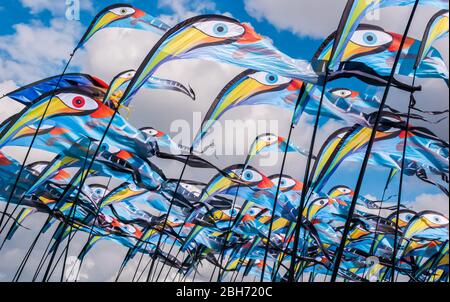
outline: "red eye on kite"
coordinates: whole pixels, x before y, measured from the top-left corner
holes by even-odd
[[[72,104],[75,108],[82,108],[85,104],[86,102],[84,98],[80,96],[78,96],[74,98],[73,97]]]
[[[97,110],[99,106],[97,102],[93,99],[83,95],[72,93],[62,93],[56,96],[67,106],[73,109],[81,111],[92,111]]]

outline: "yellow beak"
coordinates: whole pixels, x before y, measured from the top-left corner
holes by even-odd
[[[343,53],[342,59],[340,60],[345,61],[346,61],[359,54],[368,52],[372,50],[374,48],[365,47],[354,43],[350,41],[345,49]]]
[[[146,191],[144,189],[136,191],[128,189],[122,190],[110,196],[105,200],[102,202],[101,207],[114,203],[114,202],[123,200],[123,199],[135,196],[142,194],[142,193]]]
[[[146,80],[147,76],[153,72],[156,66],[157,66],[165,59],[172,56],[176,56],[185,53],[199,45],[209,44],[219,42],[224,40],[220,38],[215,38],[207,35],[195,28],[191,27],[184,30],[163,43],[160,48],[159,51],[154,54],[151,61],[148,62],[146,66],[140,74],[140,75],[136,82],[133,86],[135,87],[139,86]]]
[[[108,12],[98,20],[91,30],[87,36],[85,40],[87,40],[91,38],[96,32],[105,27],[112,22],[120,18],[121,17],[111,12]]]
[[[213,196],[218,192],[228,188],[235,184],[237,184],[228,178],[224,177],[222,177],[212,185],[207,188],[200,201],[200,202],[204,202],[209,198]]]
[[[405,238],[410,238],[414,236],[416,234],[430,227],[428,225],[425,221],[424,218],[417,219],[414,223],[409,226],[405,233]]]
[[[0,146],[6,143],[9,139],[13,137],[20,131],[25,127],[39,120],[44,118],[48,118],[57,114],[65,113],[68,114],[80,112],[69,107],[63,102],[56,96],[42,103],[28,111],[22,116],[20,120],[16,121],[14,124],[0,140]]]

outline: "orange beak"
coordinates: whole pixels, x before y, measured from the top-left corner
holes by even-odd
[[[139,18],[144,16],[147,14],[144,11],[134,8],[135,9],[135,13],[130,17],[134,18]]]
[[[254,220],[254,217],[248,214],[245,214],[242,219],[243,222],[252,221]]]
[[[302,88],[303,82],[301,80],[293,79],[290,83],[288,87],[287,88],[288,91],[295,91],[300,90],[301,86]]]
[[[121,159],[126,160],[132,157],[132,155],[128,152],[124,150],[119,151],[116,155],[117,157]]]
[[[344,206],[348,206],[348,203],[344,201],[339,199],[335,199],[340,205]]]
[[[262,180],[258,183],[257,187],[261,189],[267,189],[273,187],[273,183],[269,178],[265,177],[264,176],[263,180]]]
[[[263,39],[260,35],[255,32],[254,30],[249,24],[245,23],[243,24],[242,24],[245,30],[245,31],[244,35],[239,38],[237,42],[242,44],[253,43],[257,42]]]

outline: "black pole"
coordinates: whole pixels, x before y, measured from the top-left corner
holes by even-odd
[[[268,253],[272,232],[273,221],[274,221],[277,204],[281,183],[281,179],[278,180],[276,191],[272,211],[272,215],[270,221],[267,239],[267,243],[265,247],[262,269],[260,280],[260,282],[264,282],[264,277]],[[294,128],[295,120],[295,113],[300,102],[304,94],[305,90],[305,84],[303,84],[298,96],[297,100],[292,117],[288,135],[282,161],[280,172],[280,178],[282,177],[285,165],[292,132]],[[312,158],[312,153],[308,154],[308,158]]]
[[[333,58],[335,54],[336,48],[342,36],[342,32],[354,4],[354,0],[348,0],[341,17],[334,39],[329,60],[325,63],[325,76],[323,82],[323,86],[321,91],[321,95],[315,120],[313,132],[310,145],[308,157],[303,180],[304,186],[302,190],[301,198],[298,210],[296,225],[294,233],[294,243],[289,270],[289,276],[288,281],[293,282],[295,278],[295,267],[296,255],[298,247],[301,224],[302,224],[302,214],[305,203],[307,191],[309,190],[309,176],[311,164],[313,157],[314,147],[321,111],[325,91],[330,70],[329,69],[330,62]]]
[[[384,200],[387,189],[388,189],[392,174],[395,168],[391,168],[388,175],[383,192],[382,194],[380,207],[378,211],[378,215],[374,233],[374,237],[372,241],[369,253],[370,256],[373,256],[375,247],[375,243],[376,243],[379,232],[378,231],[379,224],[381,220],[381,213]],[[367,266],[365,266],[363,271],[362,278],[365,275]]]
[[[367,148],[357,182],[347,218],[344,228],[340,244],[336,254],[332,273],[331,282],[335,282],[337,277],[346,242],[346,239],[350,229],[351,221],[356,205],[368,162],[375,138],[378,127],[387,98],[397,67],[401,54],[404,45],[415,13],[420,0],[416,0],[413,7],[398,50],[395,59],[383,96],[379,109],[376,114],[376,118],[370,137]]]
[[[75,214],[76,210],[77,202],[81,189],[79,189],[75,198],[72,206],[69,213],[68,217],[64,219],[63,224],[62,230],[58,236],[55,240],[55,247],[52,254],[50,259],[42,281],[45,282],[49,280],[51,275],[49,277],[51,267],[62,239],[65,230],[67,226],[71,227],[70,222],[71,217]],[[87,175],[89,171],[85,169],[87,162],[88,155],[90,150],[90,142],[88,147],[87,152],[84,164],[78,173],[74,176],[75,180],[80,174],[82,178],[85,171],[87,171]],[[65,191],[61,197],[61,201],[67,196],[68,199],[70,196],[70,187]],[[84,184],[83,178],[79,184],[79,188],[82,188]],[[68,240],[70,238],[70,234],[69,236]]]
[[[399,218],[399,210],[401,205],[401,201],[403,185],[403,181],[405,162],[407,144],[409,132],[409,126],[411,110],[414,104],[413,92],[411,92],[409,101],[408,106],[407,116],[405,128],[405,134],[403,144],[401,164],[399,185],[397,203],[397,210],[396,214],[394,240],[393,253],[392,260],[392,269],[391,282],[395,282],[395,274],[396,258],[397,248],[398,232],[399,224],[398,226]],[[413,86],[416,79],[417,63],[414,69],[413,81]]]
[[[300,203],[299,204],[296,225],[294,234],[294,243],[289,270],[289,276],[288,281],[293,283],[295,276],[295,263],[299,240],[300,232],[302,221],[302,213],[305,205],[306,197],[307,192],[309,187],[309,174],[313,157],[314,148],[320,117],[323,100],[324,93],[327,82],[328,74],[329,76],[328,65],[326,69],[325,79],[324,81],[315,121],[312,135],[309,149],[309,153],[304,174],[303,184],[304,184],[301,195]]]
[[[0,227],[1,227],[10,204],[19,181],[22,173],[24,169],[29,156],[31,152],[32,147],[39,131],[43,121],[44,120],[51,103],[51,99],[55,96],[55,90],[59,88],[60,81],[61,81],[74,55],[74,52],[72,52],[69,59],[66,64],[61,75],[59,77],[49,101],[46,106],[43,113],[41,118],[34,133],[29,147],[28,148],[25,156],[14,183],[12,187],[3,213],[0,219]],[[6,224],[10,221],[10,217],[6,220]],[[19,203],[17,206],[21,204]]]

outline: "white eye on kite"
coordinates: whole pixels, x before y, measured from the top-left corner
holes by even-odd
[[[425,214],[423,217],[429,221],[434,224],[441,225],[447,225],[449,224],[449,220],[445,217],[441,215],[435,214]]]
[[[328,200],[326,199],[320,199],[315,202],[315,203],[319,205],[320,206],[325,206],[323,205],[327,204]]]
[[[249,209],[247,213],[251,216],[254,216],[258,214],[262,211],[260,208],[252,207],[254,208]]]
[[[120,152],[121,149],[116,146],[112,145],[107,145],[107,151],[110,153],[114,154]]]
[[[430,241],[425,239],[417,241],[418,244],[421,245],[426,245],[430,243]]]
[[[400,213],[399,216],[400,219],[406,222],[408,222],[415,216],[411,213]]]
[[[265,72],[257,72],[253,74],[248,75],[250,76],[249,77],[255,80],[264,85],[271,86],[281,85],[289,83],[292,79],[281,76],[278,75]]]
[[[183,183],[179,184],[181,185],[181,187],[188,191],[191,191],[192,190],[192,186],[189,184]]]
[[[280,188],[282,188],[282,189],[295,186],[296,183],[295,182],[293,179],[286,177],[282,177],[281,179],[279,178],[272,179],[272,182],[276,184],[278,184],[279,181],[280,183]]]
[[[202,22],[198,22],[192,26],[210,36],[217,38],[235,38],[241,36],[245,33],[245,29],[242,25],[230,22],[224,21],[206,21]]]
[[[99,187],[94,189],[94,193],[99,196],[103,196],[107,194],[108,192],[108,190],[104,188]]]
[[[277,142],[278,140],[278,136],[271,134],[267,135],[266,135],[259,137],[260,140],[267,143],[271,144]]]
[[[258,182],[262,180],[263,179],[262,175],[255,171],[250,169],[245,169],[245,170],[241,172],[240,170],[233,170],[234,173],[238,175],[241,175],[241,179],[248,182]]]
[[[146,128],[148,129],[143,129],[142,131],[147,134],[151,136],[157,136],[159,132],[158,130],[151,128]]]
[[[340,98],[347,98],[351,96],[353,92],[351,90],[347,89],[334,89],[330,91],[332,94],[333,95]]]
[[[109,10],[112,13],[119,16],[129,16],[135,13],[135,10],[133,8],[129,7],[119,7]]]
[[[184,183],[180,183],[181,187],[188,191],[196,197],[199,197],[201,193],[201,190],[198,188],[192,185]]]
[[[389,34],[385,32],[378,30],[356,30],[351,39],[352,42],[359,45],[366,47],[376,47],[388,44],[392,42],[393,41],[393,37]]]
[[[124,225],[124,229],[130,233],[135,233],[136,231],[136,230],[133,226],[129,225]]]
[[[339,191],[344,194],[349,194],[353,191],[350,189],[345,187],[341,187],[340,189],[339,187]]]
[[[120,78],[126,79],[130,79],[133,78],[136,72],[134,71],[130,71],[120,76]]]
[[[230,217],[232,217],[236,216],[239,212],[239,211],[235,206],[235,208],[224,210],[222,210],[223,213]]]
[[[72,109],[78,110],[81,111],[92,111],[97,110],[99,106],[97,102],[93,99],[89,97],[83,95],[71,93],[63,93],[56,96],[67,106]]]
[[[128,185],[128,189],[132,191],[137,192],[141,191],[142,189],[138,187],[133,183],[131,183]]]

